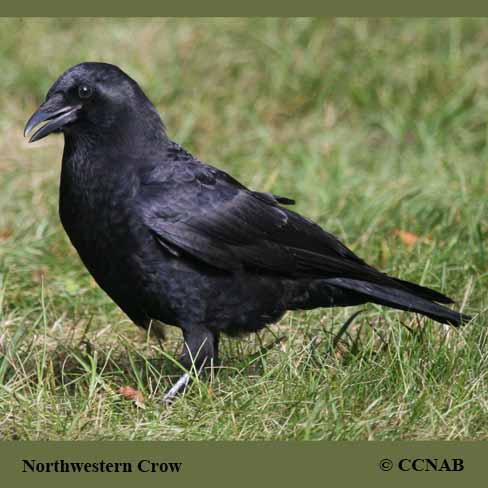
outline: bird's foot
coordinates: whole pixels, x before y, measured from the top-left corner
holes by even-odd
[[[167,404],[171,404],[178,395],[184,391],[190,380],[190,376],[187,372],[180,377],[177,381],[165,394],[163,398],[163,402]]]

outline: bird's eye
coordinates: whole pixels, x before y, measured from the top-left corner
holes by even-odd
[[[92,94],[92,90],[89,86],[85,85],[81,85],[78,89],[78,94],[81,99],[85,99],[89,98]]]

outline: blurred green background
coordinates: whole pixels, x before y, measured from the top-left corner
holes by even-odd
[[[22,136],[23,126],[62,71],[83,60],[115,63],[137,80],[161,113],[170,136],[204,161],[227,171],[252,188],[295,197],[298,210],[323,225],[374,266],[449,293],[464,311],[476,314],[486,309],[487,266],[488,56],[488,20],[461,19],[0,19],[0,419],[0,438],[99,439],[321,439],[486,438],[488,397],[486,391],[486,318],[482,312],[463,332],[448,331],[429,321],[372,306],[351,325],[350,334],[337,343],[331,339],[353,310],[321,310],[287,315],[271,332],[222,344],[224,369],[209,383],[199,382],[169,411],[158,402],[174,371],[165,355],[174,355],[181,344],[178,333],[171,329],[163,346],[134,328],[94,284],[65,237],[57,217],[57,188],[63,144],[62,137],[53,137],[29,146]],[[137,407],[117,393],[120,386],[130,386],[141,392],[146,408]],[[274,334],[286,337],[276,346]]]

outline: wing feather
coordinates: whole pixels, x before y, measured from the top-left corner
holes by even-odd
[[[313,222],[290,210],[279,206],[280,202],[289,203],[293,200],[265,193],[253,192],[225,173],[197,161],[186,161],[171,169],[158,167],[147,174],[146,180],[142,182],[141,203],[143,220],[165,247],[174,248],[218,269],[232,272],[248,267],[289,277],[332,278],[347,278],[385,285],[405,290],[410,284],[388,276],[368,265],[332,235]],[[448,300],[444,295],[416,285],[415,291],[437,301]]]

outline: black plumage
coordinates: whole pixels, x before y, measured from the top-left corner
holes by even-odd
[[[30,140],[38,140],[53,132],[63,132],[65,140],[61,174],[59,211],[63,226],[86,267],[101,287],[137,325],[147,328],[152,319],[182,328],[185,341],[182,362],[185,367],[204,365],[217,358],[220,332],[235,335],[241,332],[256,331],[278,320],[287,310],[354,305],[371,302],[423,314],[438,322],[458,325],[471,319],[437,303],[452,303],[449,298],[433,290],[389,276],[368,265],[333,236],[311,221],[283,206],[295,203],[286,197],[252,191],[224,172],[201,162],[168,138],[158,113],[136,82],[115,66],[102,63],[82,63],[66,71],[49,90],[46,100],[26,124],[26,133],[45,121]],[[173,395],[187,380],[187,376],[169,395]]]

